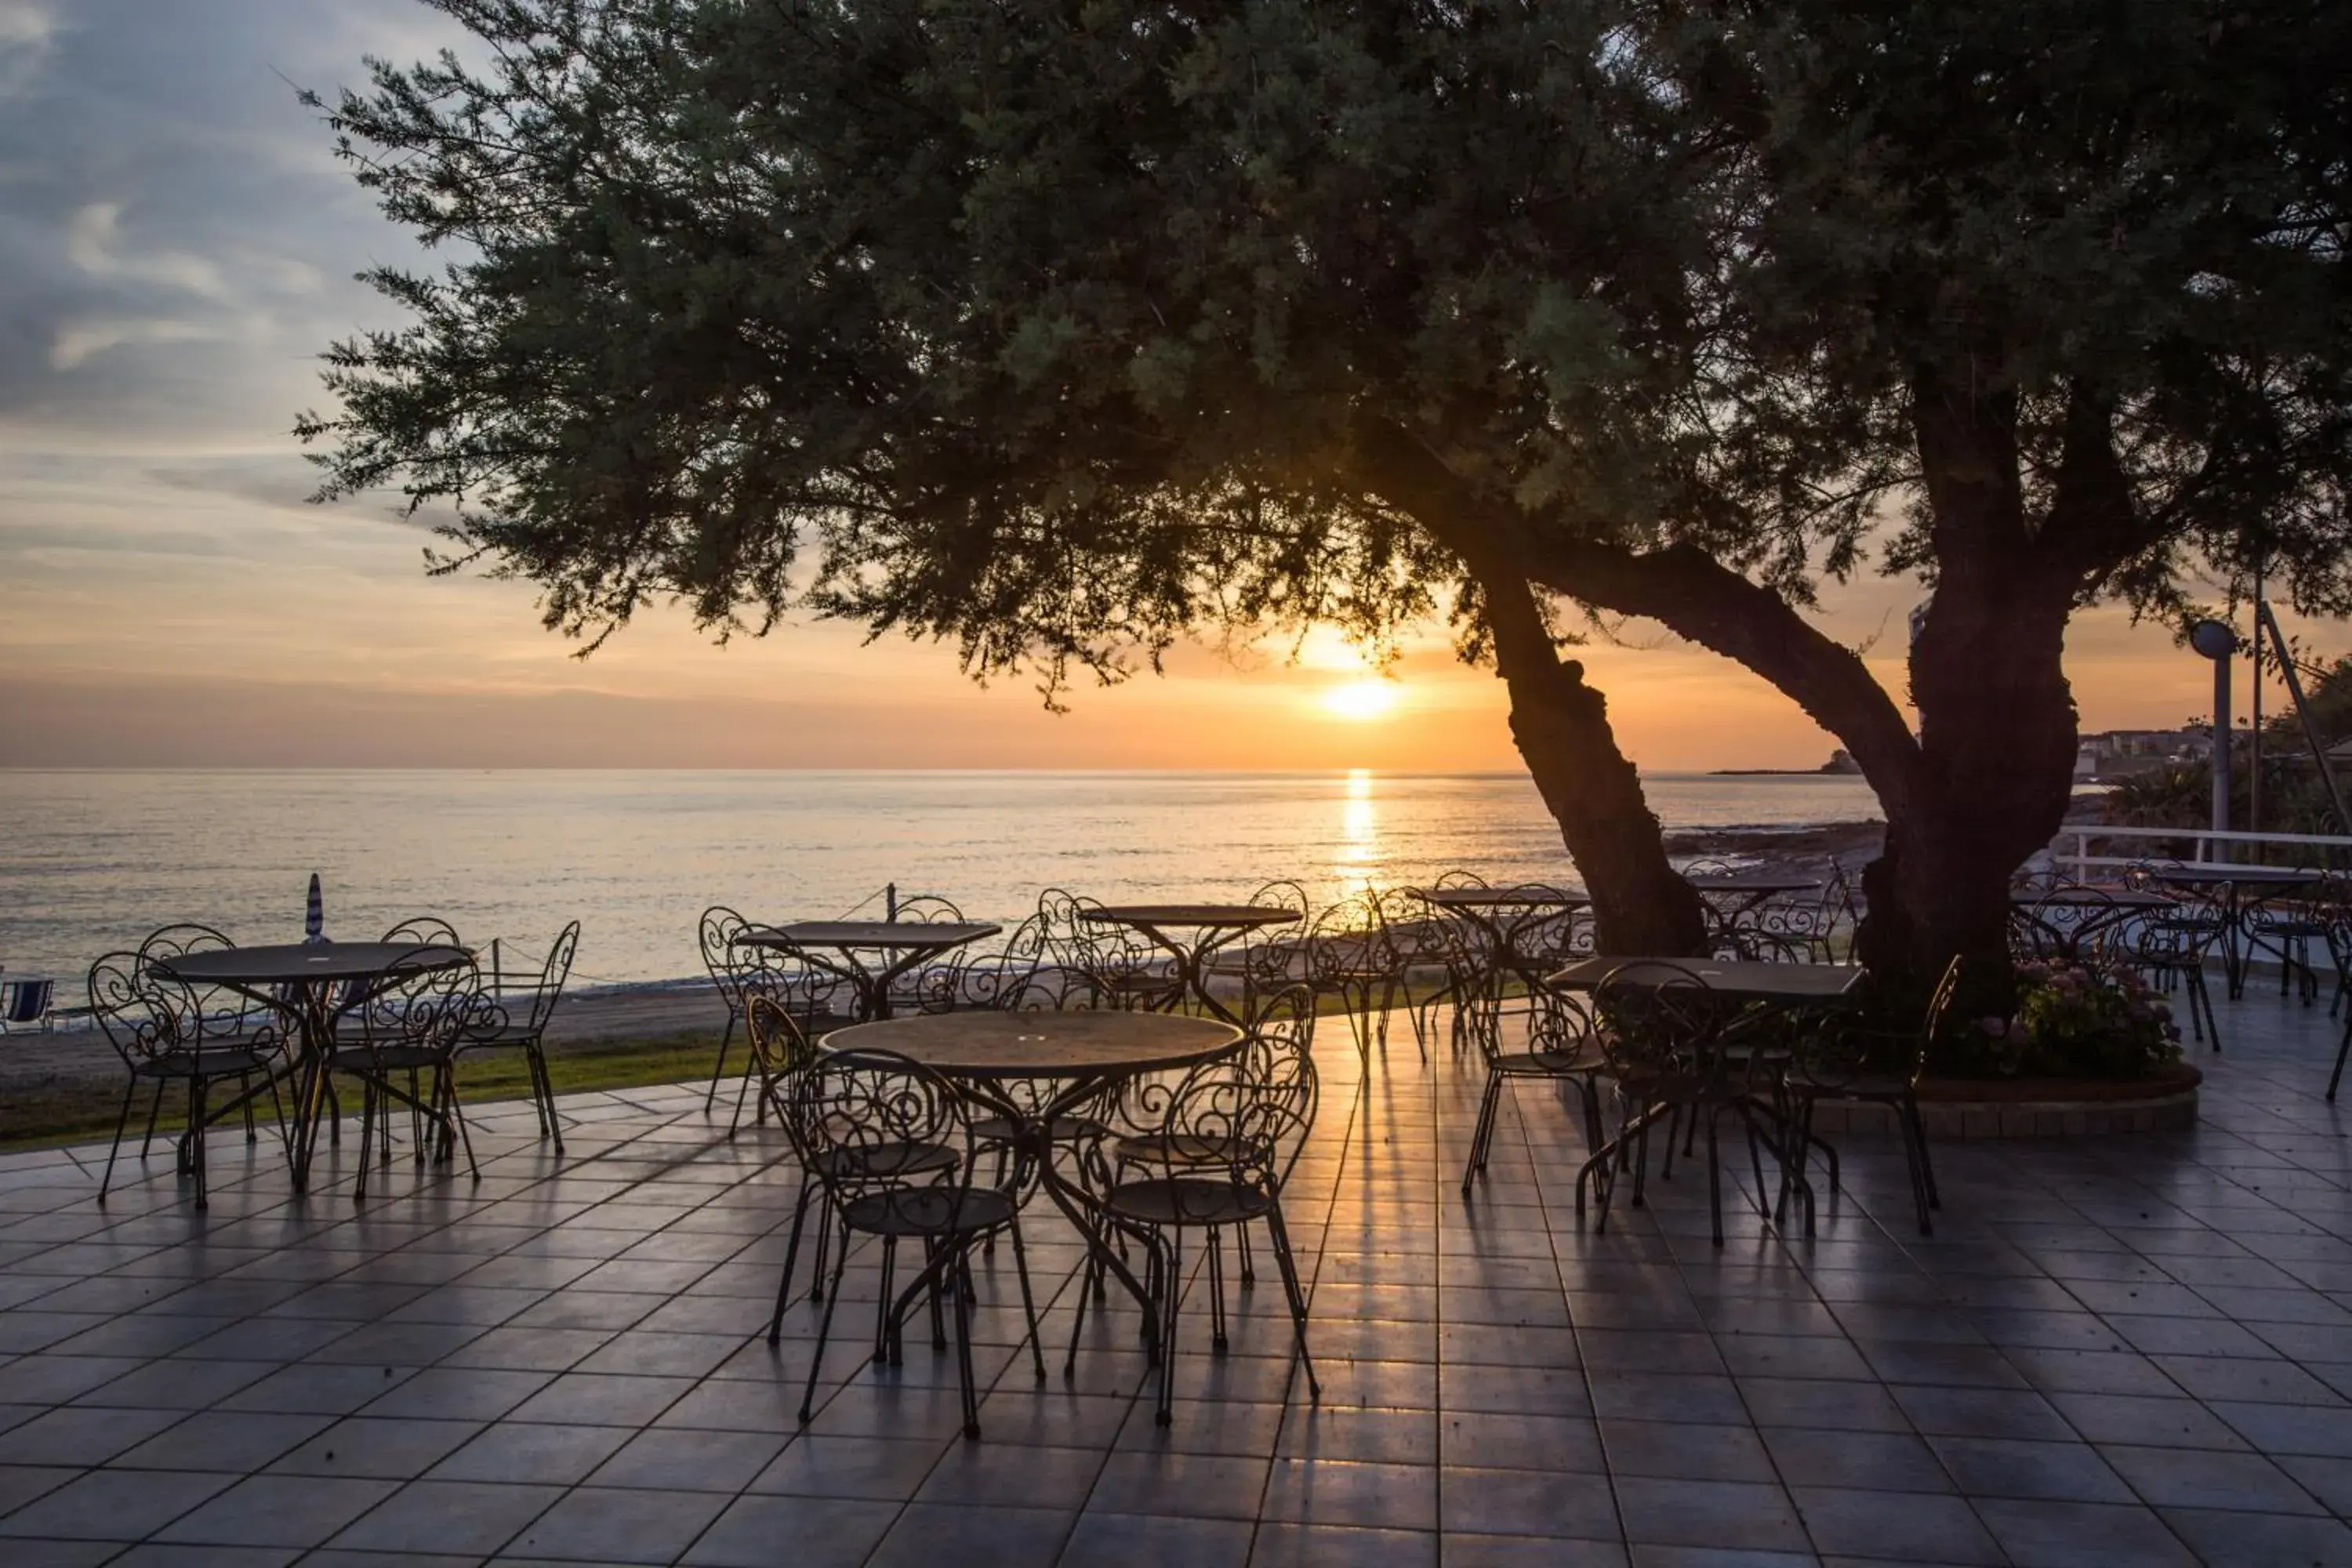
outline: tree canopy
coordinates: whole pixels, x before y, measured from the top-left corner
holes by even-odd
[[[327,494],[389,484],[460,507],[456,552],[541,584],[551,625],[593,638],[673,593],[710,626],[766,627],[794,605],[957,642],[971,669],[1117,673],[1196,624],[1331,621],[1375,641],[1442,609],[1503,667],[1523,717],[1581,682],[1553,658],[1559,605],[1647,616],[1756,669],[1837,733],[1877,786],[1915,872],[1876,889],[1891,909],[1956,876],[1974,900],[1913,945],[1998,939],[1982,864],[2002,878],[2062,810],[2074,723],[2058,655],[2068,613],[2108,594],[2164,615],[2259,555],[2305,609],[2346,608],[2352,330],[2343,266],[2352,158],[2352,13],[2310,0],[1958,0],[1905,5],[1549,3],[1342,6],[1290,0],[1179,6],[1004,0],[435,0],[481,41],[478,63],[381,64],[330,111],[341,147],[393,219],[458,252],[442,275],[376,274],[415,321],[331,353]],[[1937,590],[1912,660],[1918,733],[1860,661],[1804,618],[1819,579],[1868,567],[1920,574]],[[1519,737],[1580,856],[1574,816],[1623,814],[1630,774],[1591,702],[1559,733],[1623,772],[1615,792],[1571,799],[1590,768],[1544,765],[1532,720]]]

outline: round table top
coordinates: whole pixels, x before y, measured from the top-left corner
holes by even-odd
[[[1828,883],[1816,879],[1761,876],[1731,876],[1692,879],[1690,885],[1700,893],[1767,894],[1795,892],[1819,892],[1826,889]]]
[[[824,947],[844,950],[946,950],[997,934],[1003,928],[986,922],[949,922],[838,921],[797,922],[778,926],[748,928],[733,939],[737,944],[787,948]]]
[[[1584,959],[1546,977],[1546,984],[1561,989],[1593,990],[1622,966],[1649,966],[1648,974],[1663,980],[1667,965],[1696,977],[1714,992],[1736,999],[1792,1004],[1837,1001],[1854,993],[1865,972],[1854,966],[1666,957],[1654,958],[1602,956]]]
[[[1229,1052],[1244,1037],[1238,1028],[1214,1020],[1175,1015],[1116,1011],[1019,1012],[973,1010],[899,1017],[848,1026],[825,1035],[822,1047],[830,1053],[864,1047],[891,1050],[952,1077],[982,1079],[1039,1079],[1141,1073],[1189,1067]]]
[[[206,950],[153,961],[152,967],[165,975],[190,983],[235,984],[325,982],[368,978],[393,972],[436,971],[470,962],[473,955],[466,949],[447,945],[371,942],[365,942],[289,943]]]
[[[2150,873],[2157,881],[2183,885],[2211,886],[2232,884],[2253,886],[2301,886],[2323,880],[2328,873],[2314,868],[2242,867],[2205,865],[2156,868]]]
[[[1448,909],[1544,908],[1572,910],[1585,907],[1591,901],[1586,897],[1549,888],[1528,886],[1515,887],[1421,889],[1410,889],[1415,897],[1436,907]]]
[[[2143,890],[2074,888],[2038,893],[2024,890],[2013,891],[2011,901],[2015,908],[2029,909],[2045,906],[2134,910],[2171,908],[2178,900],[2161,894]]]
[[[1257,927],[1296,922],[1300,917],[1297,911],[1276,906],[1203,903],[1167,903],[1092,907],[1082,910],[1082,918],[1089,921],[1142,926]]]

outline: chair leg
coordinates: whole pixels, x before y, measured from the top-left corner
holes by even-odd
[[[373,1149],[378,1098],[373,1080],[362,1080],[362,1121],[354,1192],[354,1203],[363,1202],[370,1155]]]
[[[1016,1213],[1009,1226],[1017,1278],[1023,1303],[1027,1338],[1031,1348],[1036,1383],[1043,1384],[1046,1379],[1033,1292],[1020,1223]]]
[[[839,1246],[832,1289],[827,1291],[824,1310],[821,1317],[818,1335],[811,1353],[811,1362],[803,1400],[798,1412],[798,1420],[803,1427],[811,1420],[814,1394],[819,1376],[823,1356],[840,1293],[841,1276],[845,1270],[850,1248],[845,1228]]]
[[[1717,1117],[1716,1113],[1719,1107],[1706,1108],[1706,1121],[1707,1163],[1713,1244],[1718,1250],[1726,1245],[1726,1238],[1722,1222]],[[1702,1107],[1693,1106],[1692,1112],[1694,1122],[1699,1120]]]
[[[1902,1113],[1906,1119],[1916,1146],[1923,1187],[1929,1209],[1940,1209],[1940,1196],[1934,1175],[1928,1143],[1924,1129],[1924,1122],[1916,1098],[1906,1094],[1902,1108]]]
[[[954,1250],[952,1265],[947,1271],[953,1298],[960,1385],[965,1419],[963,1432],[967,1440],[977,1440],[982,1436],[979,1417],[971,1346],[971,1308],[972,1286],[968,1251],[960,1239],[951,1239],[949,1244]]]
[[[164,1080],[158,1079],[155,1083],[149,1116],[140,1150],[140,1157],[143,1160],[148,1156],[152,1138],[160,1118],[160,1109],[165,1088]]]
[[[555,1152],[560,1156],[565,1152],[561,1126],[556,1110],[551,1074],[541,1044],[534,1039],[529,1049],[529,1056],[535,1071],[539,1091],[542,1100],[545,1126]]]
[[[201,1076],[189,1079],[188,1127],[184,1138],[184,1156],[195,1184],[195,1208],[201,1213],[208,1207],[205,1156],[205,1112],[210,1081]]]
[[[128,1079],[117,1127],[110,1150],[110,1154],[98,1195],[98,1204],[103,1207],[110,1188],[111,1176],[135,1096],[139,1080],[135,1074]],[[2342,1060],[2339,1056],[2338,1073],[2340,1077]],[[2333,1098],[2332,1085],[2329,1097]]]
[[[1178,1306],[1181,1290],[1181,1229],[1171,1229],[1155,1247],[1155,1260],[1164,1247],[1165,1258],[1160,1263],[1160,1342],[1158,1347],[1159,1373],[1158,1404],[1155,1412],[1155,1424],[1163,1427],[1172,1424],[1171,1386],[1177,1343]]]
[[[1462,1193],[1465,1199],[1470,1196],[1474,1180],[1484,1169],[1486,1163],[1486,1148],[1498,1108],[1501,1075],[1490,1069],[1484,1089],[1462,1180]]]
[[[1307,1334],[1307,1308],[1278,1203],[1266,1215],[1267,1229],[1288,1300],[1294,1325],[1294,1337],[1300,1363],[1307,1374],[1311,1395],[1319,1399],[1319,1384],[1308,1349]]]
[[[726,1063],[737,1019],[735,1008],[730,1002],[730,1008],[711,1079],[706,1096],[706,1115],[714,1107],[717,1089],[724,1077]],[[740,1099],[737,1111],[740,1118]]]
[[[1213,1351],[1220,1355],[1230,1348],[1224,1298],[1223,1258],[1223,1239],[1219,1230],[1213,1227],[1208,1234],[1206,1283],[1210,1295]]]
[[[813,1180],[805,1175],[794,1205],[793,1223],[782,1271],[774,1311],[768,1337],[769,1343],[773,1346],[780,1342],[782,1324],[791,1295],[791,1282],[812,1197]],[[821,1270],[823,1264],[821,1258],[816,1267]]]
[[[470,1142],[470,1131],[458,1100],[454,1080],[454,1062],[445,1060],[436,1068],[436,1076],[446,1100],[446,1113],[449,1124],[454,1126],[467,1163],[470,1178],[476,1184],[482,1179]],[[442,1134],[446,1141],[446,1131]]]

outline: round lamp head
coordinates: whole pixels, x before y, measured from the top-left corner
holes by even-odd
[[[2220,621],[2206,619],[2199,622],[2189,629],[2189,639],[2191,647],[2203,657],[2217,660],[2230,656],[2238,649],[2238,640],[2232,628]]]

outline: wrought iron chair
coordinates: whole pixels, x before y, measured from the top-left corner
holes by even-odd
[[[815,1045],[788,1006],[770,995],[754,994],[746,1016],[747,1038],[761,1073],[760,1092],[777,1113],[779,1124],[789,1129],[793,1101],[803,1080],[819,1059]],[[832,1220],[827,1191],[814,1167],[803,1164],[769,1336],[772,1345],[780,1342],[783,1316],[792,1296],[792,1281],[807,1220],[814,1209],[816,1220],[810,1300],[821,1300]],[[894,1151],[891,1162],[899,1173],[908,1175],[952,1170],[956,1157],[951,1150],[943,1148]]]
[[[1160,1342],[1154,1348],[1159,1372],[1157,1424],[1169,1425],[1180,1303],[1184,1294],[1183,1238],[1188,1231],[1206,1232],[1213,1342],[1222,1349],[1227,1341],[1221,1233],[1262,1222],[1286,1290],[1297,1354],[1314,1394],[1320,1389],[1307,1342],[1307,1310],[1279,1199],[1315,1118],[1319,1087],[1311,1052],[1313,997],[1297,987],[1285,994],[1279,1014],[1269,1012],[1234,1056],[1202,1065],[1155,1094],[1149,1129],[1118,1140],[1114,1156],[1119,1173],[1099,1200],[1099,1212],[1118,1233],[1137,1238],[1147,1247],[1146,1286],[1154,1300]],[[1077,1316],[1081,1330],[1087,1291],[1081,1286]]]
[[[1296,921],[1245,933],[1240,941],[1219,951],[1206,962],[1206,973],[1241,984],[1244,1013],[1252,994],[1275,993],[1290,984],[1308,981],[1311,968],[1308,942],[1311,926],[1309,902],[1302,887],[1293,880],[1266,881],[1245,900],[1250,907],[1287,910],[1297,917]]]
[[[1469,1197],[1475,1180],[1486,1167],[1503,1093],[1513,1080],[1545,1080],[1574,1089],[1582,1108],[1587,1151],[1600,1149],[1603,1140],[1597,1079],[1607,1064],[1595,1039],[1591,1016],[1584,1005],[1572,996],[1545,988],[1536,995],[1524,1044],[1515,1041],[1507,1046],[1497,1031],[1481,1030],[1475,1036],[1486,1069],[1486,1079],[1462,1180],[1463,1196]]]
[[[864,1235],[879,1242],[880,1271],[874,1356],[877,1365],[902,1361],[904,1321],[925,1294],[930,1299],[935,1348],[945,1349],[940,1298],[951,1303],[966,1437],[982,1436],[971,1350],[971,1251],[987,1237],[1010,1233],[1034,1368],[1041,1383],[1044,1370],[1018,1212],[1013,1193],[978,1182],[965,1102],[947,1079],[925,1066],[895,1053],[858,1049],[823,1056],[793,1081],[784,1124],[805,1169],[815,1175],[831,1206],[838,1248],[798,1418],[807,1423],[854,1237]],[[922,1243],[923,1266],[903,1290],[897,1286],[897,1251],[902,1240]],[[781,1311],[771,1328],[772,1344],[780,1333]]]
[[[1186,991],[1168,954],[1133,931],[1114,921],[1086,920],[1086,910],[1103,907],[1097,901],[1067,894],[1047,895],[1067,902],[1048,913],[1049,923],[1066,924],[1076,932],[1072,947],[1076,970],[1082,977],[1089,1005],[1128,1010],[1171,1011],[1181,1005]]]
[[[734,1034],[744,1018],[747,1003],[737,974],[738,952],[733,939],[751,927],[751,922],[737,910],[725,906],[713,906],[704,910],[698,921],[698,945],[707,970],[728,1012],[714,1070],[706,1096],[706,1114],[714,1105],[717,1089],[725,1076],[728,1057]],[[740,1095],[737,1114],[740,1120]]]
[[[1045,916],[1034,912],[1018,925],[998,951],[969,958],[958,968],[954,1007],[982,1009],[1060,1008],[1073,977],[1054,962]]]
[[[2013,902],[2008,926],[2012,960],[2067,964],[2095,964],[2103,961],[2107,942],[2118,925],[2118,910],[2106,890],[2086,885],[2059,881],[2047,886],[2028,885],[2032,903]]]
[[[893,978],[887,991],[893,1014],[947,1012],[955,1008],[961,994],[962,970],[968,961],[952,952],[937,955],[914,964]],[[898,901],[891,918],[895,924],[962,924],[966,918],[955,903],[940,895],[919,894]]]
[[[1426,1060],[1435,1010],[1447,997],[1444,980],[1423,1000],[1412,990],[1416,975],[1446,974],[1447,945],[1443,921],[1407,889],[1390,889],[1368,895],[1376,922],[1381,968],[1378,1037],[1385,1046],[1391,1019],[1399,1002],[1403,1005],[1422,1059]]]
[[[444,968],[412,971],[350,1012],[339,1028],[330,1067],[359,1080],[362,1089],[362,1126],[353,1200],[364,1201],[372,1144],[381,1165],[388,1169],[394,1105],[409,1108],[415,1163],[448,1163],[462,1144],[473,1182],[481,1180],[454,1078],[457,1058],[472,1039],[497,1027],[499,1010],[470,961]],[[439,949],[449,944],[436,941],[419,946]]]
[[[2227,934],[2227,915],[2219,903],[2163,882],[2159,868],[2143,862],[2126,868],[2125,886],[2132,890],[2157,892],[2172,900],[2170,908],[2131,921],[2114,945],[2116,957],[2152,985],[2168,992],[2185,990],[2193,1038],[2200,1042],[2210,1039],[2214,1051],[2221,1049],[2221,1038],[2205,973],[2207,960]]]
[[[389,928],[379,940],[385,944],[404,944],[413,947],[442,945],[461,947],[465,945],[452,923],[439,917],[423,916],[404,920]]]
[[[257,1002],[251,995],[226,986],[191,984],[158,975],[151,997],[182,1015],[175,1026],[181,1035],[203,1038],[209,1049],[228,1050],[242,1043],[255,1047],[283,1062],[293,1040],[279,1014]],[[134,979],[144,984],[154,963],[187,954],[230,949],[236,944],[216,928],[194,922],[180,922],[160,928],[142,940],[136,955]],[[141,1156],[146,1154],[163,1100],[164,1085],[160,1079],[155,1086]],[[252,1110],[255,1098],[241,1094],[230,1106],[243,1110],[248,1143],[258,1140]]]
[[[1630,1155],[1633,1205],[1644,1202],[1649,1128],[1664,1118],[1691,1116],[1706,1134],[1713,1244],[1723,1246],[1719,1139],[1720,1118],[1727,1111],[1738,1115],[1748,1136],[1759,1214],[1767,1219],[1757,1119],[1770,1110],[1759,1096],[1770,1089],[1748,1075],[1755,1057],[1737,1062],[1726,1047],[1727,1013],[1702,978],[1676,963],[1636,960],[1611,971],[1592,993],[1595,1032],[1604,1061],[1601,1075],[1617,1089],[1621,1118],[1617,1135],[1594,1152],[1579,1173],[1576,1195],[1579,1216],[1584,1213],[1586,1183],[1591,1182],[1597,1202],[1596,1232],[1604,1231],[1613,1184],[1612,1164]],[[1662,1176],[1670,1176],[1675,1130],[1669,1125]]]
[[[1790,1129],[1786,1140],[1793,1151],[1817,1146],[1826,1151],[1832,1190],[1839,1186],[1840,1175],[1835,1152],[1812,1135],[1814,1115],[1822,1100],[1882,1105],[1894,1111],[1906,1158],[1921,1236],[1932,1235],[1931,1211],[1941,1206],[1916,1093],[1935,1042],[1951,1010],[1963,973],[1963,960],[1956,955],[1948,965],[1930,997],[1916,1032],[1906,1036],[1841,1020],[1803,1034],[1780,1086]],[[1780,1211],[1785,1215],[1788,1196],[1801,1171],[1797,1160],[1784,1160]]]
[[[177,1150],[177,1171],[194,1181],[196,1208],[208,1208],[205,1155],[207,1128],[230,1108],[209,1106],[214,1085],[234,1079],[245,1104],[259,1090],[250,1081],[258,1073],[273,1091],[282,1050],[280,1039],[266,1026],[257,1030],[237,1027],[215,1035],[197,993],[145,965],[139,952],[105,954],[92,965],[88,981],[91,1014],[126,1067],[128,1082],[98,1197],[103,1206],[136,1093],[142,1083],[154,1083],[156,1107],[167,1084],[184,1084],[187,1097],[186,1128]],[[152,1110],[140,1156],[145,1158],[157,1121]],[[248,1142],[258,1138],[247,1115]]]
[[[1328,907],[1317,916],[1307,938],[1308,987],[1317,997],[1337,996],[1346,1013],[1360,1056],[1368,1058],[1374,1043],[1386,1044],[1388,1019],[1405,968],[1389,930],[1379,896],[1369,889]]]
[[[2283,997],[2298,985],[2305,1006],[2315,1002],[2321,979],[2312,960],[2315,942],[2333,961],[2337,950],[2330,931],[2341,892],[2330,886],[2330,879],[2308,888],[2248,900],[2241,918],[2250,956],[2266,951],[2277,958],[2280,967],[2280,991]],[[2337,995],[2344,991],[2347,975],[2337,965]]]
[[[542,1138],[550,1138],[556,1154],[563,1153],[563,1142],[544,1050],[544,1037],[572,966],[582,930],[579,921],[572,921],[559,932],[533,984],[509,991],[501,989],[493,996],[488,1015],[464,1042],[464,1052],[508,1048],[519,1049],[524,1054]]]

